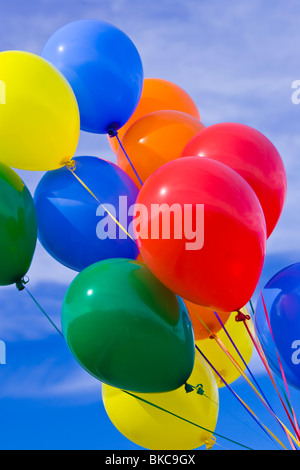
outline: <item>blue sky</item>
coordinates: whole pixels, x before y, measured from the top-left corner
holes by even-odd
[[[92,18],[110,22],[128,34],[140,52],[146,77],[164,78],[180,85],[196,102],[205,125],[228,121],[240,122],[254,127],[269,137],[281,154],[287,171],[288,191],[285,207],[278,225],[268,241],[266,262],[261,280],[261,286],[278,270],[291,263],[299,261],[300,203],[299,185],[300,163],[298,156],[300,145],[300,106],[292,103],[292,81],[300,79],[299,34],[300,5],[298,1],[270,1],[172,0],[110,0],[46,0],[34,1],[0,0],[0,50],[14,49],[40,53],[49,36],[66,23],[74,20]],[[82,370],[71,356],[64,342],[33,304],[26,292],[18,293],[14,287],[0,289],[0,338],[7,344],[7,364],[0,367],[0,448],[132,449],[136,447],[121,435],[110,422],[102,406],[100,384]],[[39,244],[29,273],[30,288],[46,311],[59,325],[61,304],[69,284],[76,274],[54,261]],[[234,401],[227,390],[220,390],[221,405],[217,432],[257,448],[274,448],[273,443],[266,441],[261,431]],[[116,161],[105,136],[82,133],[76,155],[93,155]],[[240,378],[234,385],[234,389],[252,404],[266,424],[274,425]],[[251,366],[280,414],[281,407],[255,354]],[[18,171],[33,194],[43,173]],[[299,392],[292,390],[295,408],[299,407]],[[228,448],[228,443],[217,441]]]

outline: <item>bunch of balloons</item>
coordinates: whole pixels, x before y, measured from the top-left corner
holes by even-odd
[[[87,372],[101,381],[104,404],[111,420],[123,434],[141,446],[151,449],[192,449],[211,444],[218,417],[219,388],[236,380],[241,375],[219,348],[221,343],[236,360],[239,370],[244,370],[251,357],[253,345],[247,332],[235,320],[236,311],[248,316],[247,305],[256,289],[265,259],[266,242],[280,218],[286,195],[286,175],[281,157],[269,139],[257,130],[243,124],[227,122],[204,127],[196,104],[181,87],[164,79],[144,78],[141,58],[131,39],[116,27],[101,21],[85,20],[67,24],[50,37],[40,56],[20,51],[0,52],[0,79],[5,85],[0,107],[0,248],[1,254],[0,285],[16,284],[21,290],[34,253],[37,237],[47,252],[60,263],[79,273],[68,289],[62,308],[62,324],[64,337],[74,357]],[[106,135],[117,160],[117,164],[92,156],[74,157],[81,131]],[[25,185],[11,168],[46,172],[32,197]],[[287,298],[283,287],[283,298],[276,299],[276,305],[296,302],[294,293],[290,292]],[[229,339],[233,340],[244,359],[242,363]],[[131,208],[126,219],[120,201]],[[169,220],[166,236],[159,223]],[[154,225],[159,230],[153,235]]]

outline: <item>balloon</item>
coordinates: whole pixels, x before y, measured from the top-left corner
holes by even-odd
[[[226,330],[243,359],[243,362],[223,328],[216,335],[228,351],[238,364],[240,368],[244,371],[249,363],[253,352],[253,343],[251,338],[244,325],[240,322],[235,321],[236,313],[232,313],[225,326]],[[203,354],[226,382],[227,384],[231,384],[241,376],[241,374],[232,361],[221,348],[217,341],[212,338],[205,339],[196,341],[196,344]],[[217,383],[219,388],[225,387],[225,384],[219,376],[213,371]],[[251,332],[254,333],[254,328],[251,320],[247,320],[247,324]],[[248,309],[245,307],[240,310],[246,315],[248,315]]]
[[[78,106],[73,91],[63,76],[51,65],[46,61],[38,56],[30,53],[18,51],[0,52],[0,81],[5,84],[4,93],[4,98],[0,103],[0,161],[7,165],[18,169],[44,171],[56,169],[70,161],[74,154],[78,143],[80,130]]]
[[[134,113],[124,126],[118,130],[118,136],[121,141],[128,128],[142,117],[153,112],[163,110],[173,110],[180,111],[195,117],[200,120],[200,115],[196,105],[190,96],[179,86],[167,80],[155,78],[144,78],[143,88],[140,100]],[[108,138],[111,147],[115,154],[117,154],[119,144],[116,137]]]
[[[240,174],[250,185],[255,192],[262,206],[266,220],[267,232],[267,238],[271,235],[280,217],[285,202],[287,187],[286,175],[284,165],[280,155],[271,141],[260,132],[244,124],[232,123],[220,123],[208,127],[191,139],[184,150],[182,156],[200,156],[214,159],[229,166]]]
[[[194,332],[195,340],[204,339],[210,337],[212,333],[216,333],[222,328],[222,324],[218,320],[218,319],[212,310],[206,308],[188,301],[184,301],[186,306],[192,322]],[[230,317],[231,312],[216,312],[224,325]]]
[[[118,221],[127,215],[127,207],[123,208],[124,204],[129,207],[135,203],[138,194],[138,190],[127,174],[114,164],[96,157],[84,157],[75,158],[76,169],[75,173],[92,192],[97,197],[98,201],[90,193],[71,173],[66,167],[61,169],[46,173],[38,185],[34,197],[38,220],[38,236],[41,243],[48,253],[58,261],[73,270],[79,271],[98,261],[109,258],[125,257],[135,259],[138,254],[138,249],[134,240],[129,237],[117,224],[111,215]],[[104,209],[108,209],[109,213]]]
[[[202,428],[214,432],[217,422],[219,398],[218,387],[210,369],[198,354],[195,358],[195,366],[188,382],[195,388],[191,393],[186,393],[184,385],[177,390],[166,393],[147,394],[136,394],[137,398],[121,390],[104,384],[102,390],[103,402],[109,418],[119,431],[129,439],[138,445],[150,450],[185,450],[198,448],[204,444],[209,444],[213,435]],[[175,416],[171,415],[166,411],[170,412],[200,426],[195,426]],[[166,410],[164,411],[142,401],[138,399],[140,398]],[[197,393],[197,387],[204,394]]]
[[[71,284],[65,297],[62,310],[62,324],[65,338],[70,349],[75,358],[89,373],[103,382],[116,387],[139,392],[166,392],[177,388],[184,384],[192,372],[194,362],[195,348],[192,326],[184,303],[158,281],[143,263],[126,259],[110,259],[95,264],[82,271]]]
[[[199,120],[192,116],[178,111],[157,111],[141,118],[128,129],[122,140],[122,144],[134,167],[143,184],[151,174],[161,166],[169,161],[179,158],[184,148],[191,138],[205,127]],[[117,162],[119,166],[131,176],[138,186],[141,186],[129,162],[122,149],[120,147],[117,154]]]
[[[19,176],[11,169],[0,162],[0,257],[1,261],[0,266],[0,285],[5,286],[20,282],[28,272],[35,250],[37,238],[37,225],[35,207],[31,195],[29,191]]]
[[[139,194],[135,208],[134,229],[141,255],[148,267],[160,281],[182,298],[216,311],[231,312],[243,307],[253,295],[261,273],[265,256],[266,242],[266,232],[264,215],[256,195],[246,181],[230,168],[219,162],[207,158],[185,157],[168,163],[156,171],[144,185]]]
[[[82,130],[94,133],[105,134],[112,130],[117,130],[126,123],[134,111],[139,101],[143,85],[143,68],[140,56],[135,46],[128,36],[119,29],[108,23],[97,20],[80,20],[67,24],[54,33],[46,43],[42,52],[42,56],[55,65],[67,79],[71,85],[78,101]]]
[[[296,263],[286,267],[275,274],[268,282],[262,291],[267,313],[267,315],[261,297],[259,298],[255,313],[255,329],[269,364],[273,371],[281,378],[283,378],[280,367],[280,362],[283,369],[284,375],[288,383],[295,388],[300,390],[300,263]],[[268,316],[271,327],[271,331],[268,323],[267,316]]]

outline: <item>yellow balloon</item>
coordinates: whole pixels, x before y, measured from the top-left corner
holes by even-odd
[[[219,399],[218,387],[210,369],[202,358],[197,354],[193,371],[187,383],[191,390],[188,394],[184,386],[172,392],[148,394],[134,393],[135,397],[121,390],[105,384],[102,385],[102,393],[105,409],[111,421],[120,432],[130,440],[144,448],[154,450],[189,450],[198,448],[205,444],[210,448],[213,443],[213,433],[217,423]],[[173,413],[200,426],[198,427],[168,413],[166,411]],[[166,410],[164,411],[142,401],[138,397]]]
[[[46,171],[59,168],[72,159],[78,144],[80,129],[80,122],[78,105],[72,89],[67,81],[59,71],[44,59],[34,54],[20,51],[6,51],[0,53],[0,161],[5,164],[16,169]]]
[[[232,361],[221,348],[214,337],[196,341],[196,344],[218,372],[228,384],[232,383],[239,378],[241,374]],[[226,330],[247,365],[250,361],[253,351],[253,343],[245,327],[242,322],[237,322],[235,319],[237,312],[233,312],[230,316],[225,325]],[[246,367],[227,335],[223,328],[216,335],[230,354],[235,360],[243,371],[247,368]],[[225,385],[218,375],[213,371],[217,383],[219,388],[224,387]],[[253,325],[251,320],[247,320],[247,324],[252,333],[254,330]],[[245,307],[240,310],[246,315],[250,315],[246,307]]]

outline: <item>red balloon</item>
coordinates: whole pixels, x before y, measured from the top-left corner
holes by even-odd
[[[196,135],[187,145],[181,156],[198,156],[210,158],[218,161],[230,167],[239,173],[250,185],[255,192],[262,206],[266,221],[267,231],[267,237],[269,237],[274,229],[281,215],[286,196],[287,187],[286,174],[283,162],[279,153],[273,144],[265,135],[253,128],[243,124],[235,123],[221,123],[207,127]]]
[[[258,282],[264,262],[266,246],[266,227],[262,208],[254,192],[245,180],[232,169],[221,163],[207,158],[189,157],[172,161],[164,165],[151,175],[142,188],[137,199],[135,207],[134,228],[135,234],[142,258],[156,277],[179,296],[194,303],[219,311],[230,312],[243,307],[251,298]]]

